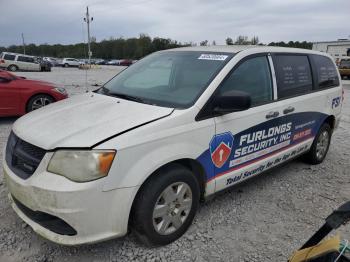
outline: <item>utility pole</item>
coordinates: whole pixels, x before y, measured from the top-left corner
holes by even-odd
[[[84,20],[87,24],[88,40],[88,62],[90,67],[91,65],[91,57],[92,53],[90,47],[90,23],[93,21],[93,17],[90,18],[89,14],[89,10],[87,5],[86,10],[86,18],[85,16]]]
[[[22,38],[23,49],[24,55],[26,54],[25,47],[24,34],[23,33],[21,34]]]

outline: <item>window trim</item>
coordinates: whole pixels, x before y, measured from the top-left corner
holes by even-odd
[[[276,73],[275,68],[273,63],[273,59],[271,55],[272,54],[268,54],[268,59],[270,67],[271,75],[273,83],[273,100],[278,100],[278,96],[277,83]]]
[[[276,77],[272,74],[271,65],[269,59],[270,52],[264,52],[260,53],[257,53],[249,55],[246,56],[237,62],[230,70],[226,75],[222,81],[218,85],[215,90],[212,94],[208,99],[195,118],[195,121],[200,121],[212,118],[219,116],[219,115],[214,114],[211,109],[213,100],[214,98],[217,94],[219,89],[226,80],[228,79],[232,72],[236,70],[241,64],[250,59],[258,57],[264,57],[266,58],[270,74],[272,93],[272,100],[270,101],[260,103],[250,107],[251,108],[253,108],[276,102],[275,98],[274,81],[274,77]]]

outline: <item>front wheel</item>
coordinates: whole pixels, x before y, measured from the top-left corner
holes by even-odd
[[[26,108],[27,112],[30,112],[45,106],[54,102],[54,100],[51,96],[43,94],[38,94],[40,95],[33,96],[29,101]]]
[[[191,224],[194,218],[199,203],[200,193],[199,183],[195,176],[189,169],[177,164],[172,164],[156,173],[142,188],[135,199],[135,203],[133,207],[133,228],[140,241],[149,246],[157,246],[169,244],[183,235]]]
[[[328,123],[324,123],[319,130],[318,134],[317,134],[311,147],[309,152],[305,154],[305,159],[308,163],[313,164],[313,165],[322,163],[326,156],[328,151],[331,139],[332,131],[331,127]]]

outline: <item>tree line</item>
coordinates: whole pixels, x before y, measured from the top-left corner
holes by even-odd
[[[142,33],[138,38],[111,38],[97,42],[96,38],[92,37],[91,49],[92,51],[92,57],[106,59],[120,59],[124,58],[133,59],[139,59],[153,52],[173,48],[185,46],[195,46],[197,43],[182,43],[175,40],[162,38],[158,37],[152,38]],[[78,43],[69,45],[55,44],[51,45],[47,44],[42,44],[38,45],[32,44],[26,45],[26,54],[37,56],[43,56],[63,58],[63,57],[84,58],[87,56],[87,50],[86,43]],[[254,36],[250,39],[246,36],[238,36],[234,41],[230,36],[225,39],[226,45],[266,45],[259,42],[258,36]],[[312,43],[304,41],[302,42],[296,41],[282,42],[272,42],[267,45],[271,46],[294,47],[298,48],[312,49]],[[0,47],[0,52],[4,51],[18,53],[23,53],[23,46],[19,45],[12,45],[8,47]],[[210,42],[207,40],[199,42],[200,46],[216,45],[215,41]]]
[[[97,43],[94,37],[91,38],[91,45],[92,57],[106,59],[120,59],[124,58],[133,59],[138,59],[156,51],[190,45],[191,44],[183,44],[174,40],[156,37],[152,39],[151,37],[142,34],[137,38],[130,38],[126,39],[122,38],[111,38],[107,40],[103,40]],[[68,45],[56,44],[52,45],[46,44],[37,45],[33,44],[29,44],[25,46],[26,54],[36,56],[56,57],[61,58],[65,57],[78,58],[83,58],[87,57],[87,47],[86,43],[77,43]],[[0,52],[4,51],[18,53],[23,53],[23,45],[12,45],[8,47],[0,47]]]

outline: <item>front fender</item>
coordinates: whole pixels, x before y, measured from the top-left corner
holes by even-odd
[[[203,147],[197,144],[191,143],[177,143],[173,142],[157,141],[155,146],[152,145],[153,150],[149,145],[144,145],[127,149],[121,151],[117,151],[116,161],[113,164],[106,182],[104,186],[105,191],[111,190],[116,188],[120,188],[138,186],[142,185],[148,177],[161,167],[171,162],[181,159],[191,159],[195,160],[201,154],[198,152],[204,151]]]
[[[114,142],[107,143],[106,148],[117,148],[117,153],[103,188],[106,191],[119,188],[139,186],[143,184],[146,179],[161,167],[171,162],[182,159],[192,159],[196,161],[199,156],[208,149],[210,141],[215,131],[214,125],[209,124],[194,128],[184,127],[185,132],[179,132],[163,137],[154,134],[153,139],[146,142],[131,145],[134,136],[117,137],[117,140],[129,141],[130,146],[121,148],[119,151],[117,146],[111,146]],[[144,138],[148,140],[146,135],[144,133]],[[207,192],[210,191],[207,187]]]

